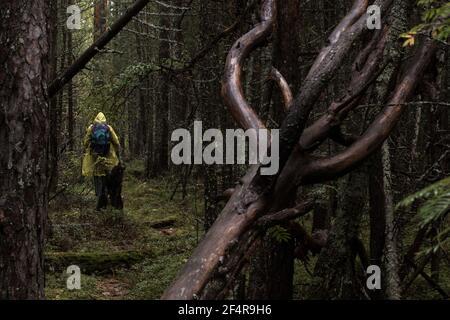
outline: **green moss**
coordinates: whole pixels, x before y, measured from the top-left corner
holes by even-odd
[[[83,253],[72,252],[66,253],[48,253],[45,258],[46,262],[46,267],[48,270],[61,271],[65,270],[68,266],[73,265],[79,266],[83,274],[102,273],[111,272],[120,267],[128,267],[141,261],[145,258],[152,255],[152,253],[148,251],[123,251],[125,252],[99,253],[95,252]]]
[[[140,265],[135,266],[131,271],[125,274],[133,280],[130,291],[127,297],[129,299],[159,299],[165,290],[174,279],[177,273],[185,262],[186,262],[189,255],[188,253],[183,253],[181,254],[169,254],[160,256],[159,258],[153,261],[147,261]]]
[[[81,277],[81,290],[69,290],[66,283],[68,275],[64,273],[46,273],[46,295],[47,299],[54,300],[87,300],[98,299],[99,294],[97,290],[96,285],[98,278],[93,276],[90,276],[82,274]]]

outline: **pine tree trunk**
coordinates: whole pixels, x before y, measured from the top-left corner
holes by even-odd
[[[0,299],[40,299],[44,297],[43,246],[47,215],[47,142],[49,128],[48,117],[48,103],[45,90],[48,82],[49,44],[49,1],[41,0],[30,1],[26,0],[5,0],[0,3],[0,34],[2,69],[0,73],[0,164]]]
[[[108,4],[108,0],[98,0],[95,5],[94,12],[94,39],[96,40],[102,33],[106,31],[107,13]]]
[[[58,107],[61,102],[59,96],[54,96],[50,101],[49,115],[51,127],[50,128],[50,134],[51,134],[48,153],[50,171],[49,191],[55,192],[57,187],[57,168],[58,148],[57,133]],[[58,22],[59,10],[57,2],[52,2],[50,7],[51,17],[52,42],[52,45],[50,49],[50,58],[51,64],[50,75],[50,79],[56,78],[58,70],[58,32],[59,34]]]

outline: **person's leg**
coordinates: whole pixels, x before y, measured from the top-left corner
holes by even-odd
[[[121,197],[122,182],[123,174],[123,170],[121,167],[117,166],[111,171],[107,177],[107,190],[111,204],[115,209],[119,209],[119,210],[123,209],[123,203]]]
[[[95,176],[94,175],[93,179],[95,194],[97,198],[100,194],[101,194],[100,189],[99,177]]]
[[[106,180],[106,182],[107,192],[111,206],[115,208],[115,200],[114,193],[115,195],[114,180],[113,172],[114,174],[114,169],[107,175]]]
[[[100,211],[100,204],[101,188],[101,184],[100,177],[96,176],[93,177],[95,193],[97,199],[96,210],[99,211]]]
[[[106,191],[105,181],[105,177],[103,176],[94,176],[94,183],[97,200],[96,210],[99,211],[107,206],[107,199],[105,195]]]
[[[103,176],[99,178],[101,178],[101,201],[100,205],[102,209],[106,209],[107,208],[108,200],[107,194],[106,177],[104,176]]]

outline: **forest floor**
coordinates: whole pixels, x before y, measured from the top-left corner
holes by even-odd
[[[146,181],[142,179],[143,167],[141,163],[136,162],[127,166],[123,189],[125,208],[123,212],[108,210],[100,213],[95,211],[95,197],[92,187],[92,183],[79,181],[73,184],[51,201],[49,215],[51,226],[46,248],[46,295],[48,299],[93,299],[97,300],[126,299],[158,299],[174,278],[195,247],[198,241],[203,235],[201,222],[202,204],[201,186],[192,186],[188,196],[183,200],[178,193],[171,199],[176,178],[160,178]],[[309,262],[295,261],[294,298],[299,299],[305,296],[308,289],[316,258],[312,256]],[[437,299],[442,298],[419,276],[409,291],[407,298],[424,299]],[[81,290],[68,290],[66,282],[70,275],[65,272],[70,265],[78,265],[81,270]],[[450,290],[450,266],[442,270],[441,275],[446,285],[446,290]],[[311,223],[310,218],[306,217],[300,222],[306,226]],[[363,224],[363,234],[369,228]]]
[[[192,197],[181,200],[177,194],[174,200],[170,199],[173,182],[163,179],[144,181],[139,178],[139,168],[134,167],[127,171],[123,187],[123,195],[125,206],[123,214],[115,210],[107,210],[100,213],[95,211],[95,197],[90,183],[81,183],[71,189],[51,205],[49,215],[52,225],[49,240],[46,247],[47,266],[49,270],[46,274],[46,294],[48,299],[158,299],[190,254],[197,242],[197,227],[193,212],[196,206]],[[69,276],[66,271],[71,264],[81,266],[81,290],[67,290],[66,283]]]

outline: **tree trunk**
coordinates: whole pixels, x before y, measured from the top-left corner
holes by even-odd
[[[258,250],[251,264],[252,268],[250,272],[250,282],[248,292],[248,298],[257,300],[266,299],[277,299],[281,300],[292,299],[293,289],[294,259],[294,241],[279,242],[269,236],[265,236],[261,246]],[[297,65],[297,60],[300,54],[300,40],[299,33],[293,33],[289,30],[298,30],[300,2],[299,0],[278,0],[277,20],[275,30],[275,41],[273,47],[273,59],[275,66],[286,79],[288,83],[292,88],[296,88],[300,86],[300,80],[299,73],[292,66]],[[274,105],[275,113],[280,116],[275,118],[281,121],[283,117],[283,106],[284,102],[281,95],[274,95],[275,100]],[[288,206],[294,202],[296,193],[292,193],[291,197],[287,201],[286,205]],[[276,207],[272,209],[275,212],[281,209]]]
[[[106,30],[107,20],[107,16],[108,0],[97,0],[94,9],[94,39],[97,40],[99,36],[105,32]]]
[[[68,139],[68,149],[73,152],[74,144],[74,133],[75,119],[74,115],[75,99],[74,90],[73,79],[71,79],[68,84],[68,97],[67,95],[68,103],[67,121]],[[73,41],[72,30],[68,30],[67,35],[67,57],[68,65],[71,65],[73,61]]]
[[[381,148],[374,156],[369,179],[370,183],[371,207],[370,214],[371,222],[370,226],[371,230],[370,241],[372,263],[382,268],[384,277],[382,277],[383,285],[382,296],[375,291],[374,298],[400,299],[399,263],[397,252],[397,247],[396,234],[394,234],[394,213],[392,189],[392,173],[389,146],[389,141],[386,141]],[[397,74],[398,66],[402,56],[398,43],[398,33],[407,30],[407,21],[405,20],[407,15],[409,4],[406,0],[395,0],[388,21],[393,27],[388,33],[387,45],[384,55],[390,58],[390,62],[381,74],[375,87],[372,101],[381,105],[385,103],[391,92],[393,82]]]
[[[57,168],[58,162],[58,128],[59,120],[58,122],[59,107],[62,102],[59,96],[54,96],[50,101],[49,115],[50,123],[50,136],[48,152],[49,164],[49,171],[50,175],[49,182],[49,192],[55,192],[57,188],[57,178],[58,172]],[[52,2],[50,10],[51,14],[51,30],[53,30],[52,35],[52,45],[50,49],[50,59],[51,63],[50,78],[56,78],[58,70],[58,36],[59,30],[58,26],[59,8],[56,2]],[[64,43],[61,51],[64,51]],[[65,30],[62,30],[64,35]]]
[[[0,154],[0,299],[40,299],[44,297],[43,245],[47,216],[47,143],[49,126],[48,119],[48,103],[46,93],[46,86],[48,79],[49,39],[49,1],[7,0],[0,2],[0,53],[3,68],[0,75]]]
[[[168,169],[168,139],[169,135],[168,128],[169,109],[170,105],[169,74],[164,69],[161,73],[159,85],[159,103],[156,110],[156,116],[158,151],[158,158],[156,162],[157,169],[153,172],[160,174],[166,172]],[[167,65],[170,54],[170,48],[167,41],[160,41],[159,52],[159,63],[162,65]],[[165,16],[160,16],[160,24],[164,29],[160,29],[160,39],[169,39],[169,34],[166,28],[170,28],[170,20]]]
[[[359,227],[363,212],[366,196],[366,183],[364,167],[356,171],[351,173],[343,189],[343,202],[338,210],[334,224],[331,229],[326,246],[322,250],[316,263],[312,285],[309,292],[309,298],[316,299],[365,299],[363,284],[358,277],[364,274],[363,270],[359,269],[355,259],[357,252],[356,244],[359,232]]]
[[[139,77],[138,100],[138,116],[137,123],[136,136],[138,137],[135,141],[135,146],[134,148],[136,155],[141,156],[146,152],[147,140],[147,126],[148,122],[147,111],[147,102],[146,89],[147,81],[145,81],[145,76]],[[137,55],[139,63],[145,63],[146,55],[145,49],[140,39],[140,35],[136,34],[136,43]],[[142,31],[142,27],[138,29]]]
[[[149,106],[148,104],[149,109],[148,126],[148,130],[146,154],[146,177],[149,178],[156,176],[155,167],[155,155],[154,157],[155,149],[154,143],[155,135],[155,113],[156,109],[155,102],[159,99],[154,99],[157,95],[153,86],[150,90],[150,85],[153,79],[153,75],[148,78],[146,82],[149,89],[149,94],[148,98]]]
[[[272,235],[266,235],[261,241],[257,252],[251,262],[251,271],[249,279],[249,287],[246,299],[257,300],[287,300],[292,299],[293,289],[294,259],[294,241],[292,236],[288,241],[280,242],[270,236]]]
[[[198,96],[200,105],[198,107],[197,117],[209,128],[220,128],[218,118],[217,106],[220,105],[220,81],[205,81],[195,84],[198,89]],[[204,164],[201,167],[201,176],[203,180],[204,188],[203,196],[204,202],[204,212],[203,227],[206,232],[214,222],[219,212],[218,205],[218,199],[219,191],[217,166]],[[199,24],[199,29],[201,34],[200,38],[202,42],[207,43],[208,39],[219,31],[215,28],[222,19],[219,4],[206,1],[201,3],[199,13],[204,17]],[[199,63],[199,71],[197,77],[201,79],[210,79],[217,75],[219,78],[221,71],[218,62],[220,55],[216,49]],[[213,92],[218,94],[211,94]]]
[[[384,143],[382,148],[383,180],[384,202],[383,201],[386,225],[385,232],[383,268],[385,272],[384,281],[383,279],[385,295],[387,299],[400,299],[401,289],[400,290],[399,269],[399,260],[397,250],[397,245],[396,234],[394,231],[394,208],[392,196],[392,176],[390,155],[388,141]]]

